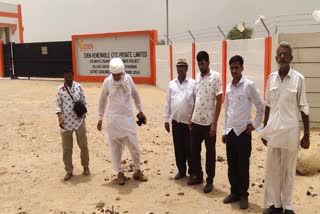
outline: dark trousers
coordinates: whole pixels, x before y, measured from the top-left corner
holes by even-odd
[[[252,134],[247,135],[244,130],[238,137],[233,130],[226,136],[227,159],[228,165],[228,176],[231,187],[231,193],[241,196],[249,196],[248,190],[249,186],[249,169],[250,159],[252,147],[251,143],[252,139]]]
[[[172,124],[172,128],[174,147],[176,163],[179,173],[184,174],[186,174],[187,167],[186,164],[187,161],[188,165],[188,173],[191,174],[190,167],[191,160],[190,158],[191,156],[190,151],[191,153],[190,138],[190,133],[189,124],[179,123],[173,119]]]
[[[204,126],[193,123],[192,122],[191,137],[191,143],[192,165],[192,171],[193,175],[197,177],[199,179],[203,179],[203,173],[201,165],[201,147],[203,139],[205,141],[206,153],[206,166],[207,180],[206,178],[207,183],[212,184],[215,176],[216,156],[216,136],[212,137],[209,135],[210,127],[211,126]]]

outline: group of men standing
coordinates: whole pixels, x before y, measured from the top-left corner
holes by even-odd
[[[278,66],[278,70],[269,76],[265,100],[265,105],[253,81],[241,75],[244,70],[244,60],[240,55],[235,55],[229,60],[229,64],[232,80],[227,86],[224,97],[225,113],[222,141],[226,146],[228,169],[228,177],[231,188],[230,193],[222,202],[226,204],[240,201],[240,208],[245,209],[249,208],[248,193],[250,177],[249,169],[252,146],[252,136],[251,132],[260,127],[264,116],[264,127],[260,134],[263,144],[268,146],[266,169],[264,204],[265,209],[263,213],[293,213],[292,199],[297,155],[300,146],[305,149],[309,149],[309,128],[308,105],[306,97],[306,88],[303,75],[291,68],[290,64],[293,58],[291,45],[283,41],[277,48],[276,59]],[[209,68],[209,56],[207,52],[201,50],[197,55],[197,60],[200,71],[197,75],[195,80],[187,77],[188,65],[185,59],[179,59],[176,65],[178,77],[169,83],[164,117],[165,121],[165,129],[170,133],[170,120],[172,124],[172,131],[176,161],[178,172],[174,179],[180,179],[185,177],[188,169],[189,178],[188,185],[195,185],[203,182],[203,173],[201,165],[201,143],[205,141],[206,155],[206,161],[205,165],[207,175],[206,184],[203,190],[206,194],[213,190],[213,180],[215,175],[217,124],[221,108],[222,98],[222,83],[220,74]],[[304,126],[304,135],[299,144],[300,129],[299,120],[300,113]],[[256,115],[254,119],[251,118],[253,104],[256,108]]]
[[[240,201],[240,209],[247,209],[249,205],[248,199],[249,177],[249,169],[252,146],[252,132],[261,125],[264,112],[264,128],[261,132],[262,142],[268,147],[266,168],[264,213],[293,213],[292,200],[296,162],[299,145],[299,114],[301,114],[304,126],[304,135],[300,142],[302,148],[309,149],[309,127],[308,106],[306,98],[306,88],[303,76],[289,66],[292,59],[292,47],[286,43],[280,43],[277,49],[276,60],[279,66],[278,71],[273,73],[269,76],[266,92],[266,102],[265,105],[253,81],[246,78],[242,75],[244,68],[244,59],[238,55],[232,57],[229,62],[232,81],[227,85],[225,95],[223,95],[221,75],[217,72],[210,69],[209,54],[201,50],[197,55],[197,60],[200,71],[197,75],[195,80],[187,77],[188,65],[186,59],[179,59],[176,65],[178,75],[176,79],[170,81],[167,93],[164,118],[165,122],[165,128],[168,132],[172,131],[175,155],[178,172],[174,179],[182,179],[189,173],[188,185],[195,185],[203,183],[203,173],[201,161],[201,148],[204,140],[206,151],[206,184],[203,190],[206,194],[213,190],[213,183],[215,175],[217,127],[223,96],[225,105],[225,117],[222,140],[226,145],[228,168],[228,176],[231,188],[230,193],[222,202],[226,204]],[[135,167],[134,178],[140,181],[148,181],[140,169],[140,152],[136,129],[135,119],[130,98],[133,98],[135,105],[139,112],[137,116],[139,123],[146,123],[146,118],[143,113],[140,98],[131,76],[125,73],[124,65],[121,59],[115,58],[110,61],[109,67],[111,74],[103,83],[99,104],[99,120],[96,128],[101,131],[106,107],[107,111],[106,131],[112,165],[114,169],[118,174],[117,181],[119,185],[125,184],[126,178],[121,167],[121,159],[124,146],[128,147]],[[73,175],[72,153],[73,145],[72,133],[76,133],[77,141],[81,151],[81,163],[84,168],[83,175],[90,176],[89,163],[89,154],[86,134],[85,115],[79,118],[73,109],[75,100],[79,100],[85,104],[86,100],[80,84],[74,81],[71,67],[64,70],[65,83],[58,88],[57,97],[57,114],[62,137],[63,159],[67,173],[63,180],[69,180]],[[252,121],[251,112],[253,104],[256,108],[256,117]]]

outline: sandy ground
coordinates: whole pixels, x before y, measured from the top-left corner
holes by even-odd
[[[165,92],[155,87],[143,85],[139,85],[138,89],[142,98],[145,113],[148,118],[148,125],[138,128],[138,135],[140,140],[142,153],[142,169],[149,178],[147,183],[139,183],[131,178],[125,186],[119,186],[114,182],[115,174],[111,167],[108,155],[108,148],[104,141],[104,135],[96,130],[98,97],[100,93],[100,83],[87,83],[83,85],[87,97],[89,113],[87,119],[87,124],[90,155],[90,166],[92,175],[88,177],[81,175],[82,169],[79,158],[79,148],[74,144],[74,154],[75,176],[68,182],[61,181],[65,174],[62,158],[61,142],[54,104],[56,90],[61,81],[9,80],[0,80],[0,149],[0,213],[91,213],[99,211],[95,206],[100,202],[104,202],[106,208],[114,207],[116,212],[141,214],[150,213],[241,213],[261,213],[263,198],[263,181],[265,173],[265,163],[266,149],[258,139],[256,134],[254,135],[251,165],[251,182],[257,185],[250,187],[250,208],[245,211],[241,211],[238,204],[230,205],[223,205],[222,200],[229,192],[226,161],[218,162],[216,167],[215,190],[209,194],[203,194],[201,185],[189,188],[186,184],[187,179],[180,181],[173,181],[176,170],[171,135],[165,132],[163,125],[163,114],[165,98]],[[294,203],[297,213],[320,213],[320,197],[307,196],[306,191],[320,195],[320,174],[306,177],[297,176],[294,197]],[[223,114],[220,118],[217,145],[217,155],[226,158],[225,147],[220,141],[222,120]],[[319,131],[315,130],[312,134],[313,149],[319,146],[320,140]],[[132,161],[127,151],[123,157],[128,160],[124,164],[127,169]],[[126,172],[127,176],[132,177],[132,173]]]

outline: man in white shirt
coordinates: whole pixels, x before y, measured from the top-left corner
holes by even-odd
[[[88,145],[87,141],[85,119],[85,115],[78,117],[74,110],[74,102],[79,100],[86,104],[86,101],[83,90],[80,84],[74,81],[73,80],[73,72],[72,68],[68,66],[64,68],[64,84],[60,85],[56,97],[56,113],[58,117],[59,122],[59,126],[61,129],[62,144],[63,152],[63,160],[65,167],[67,173],[64,178],[65,181],[69,180],[73,175],[73,169],[74,169],[72,161],[73,145],[73,132],[75,132],[77,139],[77,143],[81,151],[80,157],[81,159],[81,163],[84,168],[83,174],[87,176],[90,175],[89,164],[89,156]]]
[[[130,75],[126,74],[124,68],[124,64],[120,58],[113,58],[109,64],[111,75],[105,79],[102,88],[99,104],[99,120],[97,126],[97,128],[100,132],[102,128],[102,123],[106,107],[108,102],[107,115],[107,122],[106,127],[107,141],[109,145],[109,150],[113,167],[118,174],[117,181],[119,185],[125,185],[126,178],[121,167],[121,160],[124,147],[127,146],[132,157],[135,168],[133,178],[142,181],[147,181],[147,179],[140,170],[140,152],[136,129],[135,119],[130,98],[132,97],[136,107],[139,111],[138,118],[145,118],[142,109],[140,98],[134,83]]]
[[[174,179],[178,180],[184,178],[186,175],[187,168],[186,163],[187,161],[189,167],[188,172],[191,176],[190,166],[191,162],[190,155],[191,150],[190,143],[190,133],[189,124],[191,117],[194,105],[194,90],[195,82],[192,78],[187,78],[188,65],[186,59],[179,59],[176,65],[178,77],[174,80],[170,81],[167,93],[166,102],[165,112],[164,116],[165,122],[165,128],[170,134],[170,126],[169,121],[172,120],[172,130],[176,163],[178,170],[178,172]]]
[[[251,132],[261,125],[264,111],[264,104],[258,91],[253,82],[242,75],[244,67],[243,66],[244,61],[242,57],[238,55],[235,55],[229,60],[229,64],[232,77],[232,82],[227,85],[225,99],[225,117],[224,134],[221,141],[226,144],[226,149],[228,165],[228,176],[231,187],[231,194],[226,197],[223,201],[226,204],[232,203],[240,200],[240,209],[247,209],[249,205],[248,203],[249,173],[249,168],[252,145],[251,146],[252,137]],[[253,103],[257,110],[256,117],[254,121],[251,120],[251,112]]]
[[[208,53],[204,51],[200,51],[197,55],[197,60],[200,73],[197,74],[195,86],[196,100],[191,122],[191,155],[192,157],[191,166],[192,175],[188,181],[188,185],[195,185],[203,182],[203,173],[201,165],[201,147],[202,141],[205,141],[206,153],[206,171],[207,175],[206,184],[203,191],[207,194],[213,190],[213,180],[215,176],[216,150],[215,151],[217,124],[221,108],[222,98],[222,85],[221,76],[218,72],[214,71],[209,68],[209,57]]]
[[[266,92],[266,107],[264,123],[265,128],[261,131],[261,137],[264,144],[268,146],[265,185],[264,207],[267,208],[263,213],[282,213],[284,208],[285,214],[290,214],[294,213],[292,203],[292,196],[294,185],[294,181],[296,173],[296,164],[299,147],[299,141],[302,148],[308,149],[310,144],[309,135],[310,137],[309,126],[309,108],[306,97],[306,87],[303,75],[296,71],[290,68],[290,64],[293,58],[291,46],[285,42],[281,42],[277,48],[276,59],[279,68],[277,72],[272,73],[269,77]],[[304,127],[304,135],[300,141],[299,115],[301,115]]]

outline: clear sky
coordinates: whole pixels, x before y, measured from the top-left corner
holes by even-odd
[[[22,5],[23,18],[25,30],[24,34],[26,42],[55,41],[66,40],[70,40],[72,34],[80,34],[154,29],[158,30],[160,39],[166,32],[166,0],[0,0],[2,2],[17,4],[18,3]],[[315,10],[320,8],[320,0],[169,0],[169,10],[170,30],[173,40],[185,40],[190,38],[185,32],[189,29],[196,34],[196,38],[203,39],[209,36],[215,37],[219,36],[216,26],[219,25],[226,26],[235,24],[244,21],[253,26],[255,21],[259,15],[263,15],[267,18],[279,15],[292,14],[311,13]],[[307,15],[309,20],[300,20],[301,23],[312,23],[311,16]],[[257,28],[257,36],[264,33],[261,26]],[[305,19],[306,16],[294,16],[290,18]],[[292,27],[283,28],[283,30],[291,30]],[[270,23],[275,21],[270,19]],[[226,31],[230,27],[225,27]],[[289,24],[296,23],[291,21]]]

